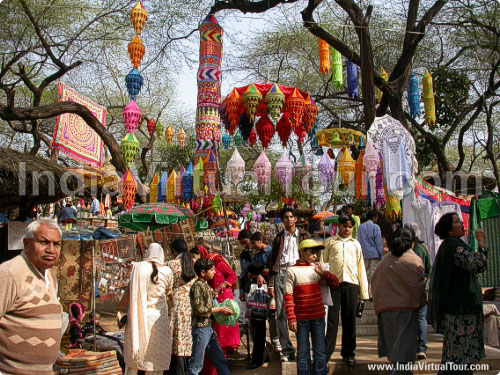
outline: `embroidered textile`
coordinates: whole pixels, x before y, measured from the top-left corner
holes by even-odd
[[[398,198],[399,200],[403,198],[403,194],[408,187],[408,181],[410,177],[410,173],[406,157],[405,149],[400,136],[396,136],[383,140],[384,173],[385,180],[389,194]]]

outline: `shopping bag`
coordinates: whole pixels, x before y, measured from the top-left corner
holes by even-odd
[[[331,291],[330,287],[326,285],[319,286],[321,291],[323,304],[327,306],[333,306],[333,301],[331,295]],[[329,264],[327,263],[323,263],[322,266],[325,271],[329,271]]]
[[[260,320],[267,320],[268,314],[268,306],[269,298],[267,290],[267,285],[263,284],[260,288],[257,284],[252,284],[247,300],[247,315],[249,319]]]

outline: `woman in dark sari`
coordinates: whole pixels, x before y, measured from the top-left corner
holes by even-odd
[[[461,238],[465,235],[464,225],[457,213],[448,213],[441,217],[435,228],[435,232],[443,241],[438,250],[431,275],[431,283],[428,310],[428,322],[438,330],[442,330],[444,334],[441,368],[438,374],[456,374],[473,375],[469,365],[479,362],[485,355],[483,335],[484,321],[482,306],[481,289],[476,275],[485,271],[487,262],[487,250],[485,246],[485,234],[482,229],[475,232],[478,243],[478,251],[474,252]],[[450,362],[454,367],[450,368]]]

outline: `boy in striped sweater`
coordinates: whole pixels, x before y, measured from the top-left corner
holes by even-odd
[[[295,266],[288,268],[285,278],[285,306],[289,329],[296,333],[297,343],[297,375],[326,375],[328,371],[325,350],[325,310],[319,283],[328,285],[331,289],[337,287],[339,282],[336,276],[324,270],[320,263],[316,263],[320,251],[324,249],[324,246],[311,239],[306,239],[301,242],[298,249],[300,257]],[[311,337],[313,353],[313,362],[311,367],[309,333]]]

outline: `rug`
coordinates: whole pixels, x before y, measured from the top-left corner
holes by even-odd
[[[98,168],[102,167],[103,161],[103,141],[94,130],[92,130],[80,116],[72,113],[65,113],[58,117],[54,133],[52,148],[59,149],[74,159]],[[82,104],[90,110],[103,126],[106,126],[106,117],[107,113],[106,108],[97,104],[60,82],[58,87],[60,96],[60,101],[68,101]]]
[[[80,241],[70,241],[62,241],[62,246],[59,261],[56,270],[56,277],[58,281],[59,291],[59,296],[62,301],[71,303],[79,301],[80,291]]]

